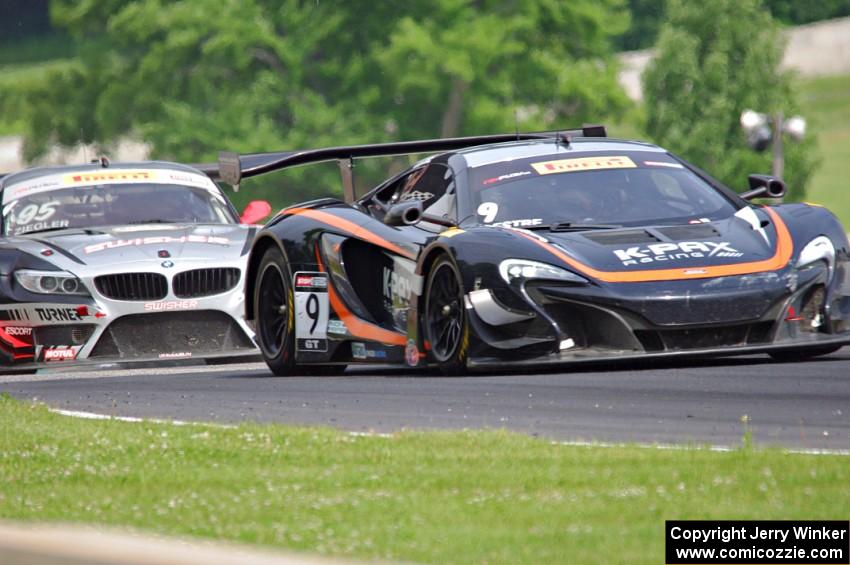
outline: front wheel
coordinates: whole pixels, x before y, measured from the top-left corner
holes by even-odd
[[[774,359],[783,362],[798,362],[807,360],[819,356],[827,355],[837,351],[843,347],[842,345],[833,345],[831,346],[822,346],[803,349],[784,350],[771,352],[768,354]]]
[[[457,268],[451,259],[445,255],[437,259],[429,273],[426,284],[424,329],[425,337],[430,347],[430,355],[444,374],[462,374],[466,372],[466,363],[468,351],[469,335],[468,321],[464,306],[462,282]]]

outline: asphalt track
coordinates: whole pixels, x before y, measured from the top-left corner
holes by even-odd
[[[256,421],[306,425],[325,425],[358,432],[392,432],[404,429],[503,428],[561,441],[580,441],[741,445],[744,428],[741,419],[746,415],[756,444],[813,449],[850,449],[850,346],[829,356],[802,363],[776,363],[766,356],[621,365],[603,364],[565,370],[519,374],[489,374],[460,378],[366,367],[351,369],[342,377],[274,378],[262,364],[101,371],[97,372],[67,371],[23,376],[0,376],[0,390],[22,399],[42,401],[55,408],[118,416],[224,422]]]

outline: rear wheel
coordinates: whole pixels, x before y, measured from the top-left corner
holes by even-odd
[[[457,268],[451,259],[444,255],[435,262],[429,273],[426,286],[425,305],[424,333],[430,347],[430,355],[445,374],[462,374],[466,372],[466,363],[468,350],[469,332],[466,312],[464,307],[462,282]]]
[[[294,339],[294,300],[290,282],[291,276],[282,254],[275,246],[265,251],[258,269],[258,276],[254,297],[254,318],[256,322],[257,341],[264,360],[275,375],[282,376],[294,375],[295,362]]]
[[[295,321],[294,296],[291,284],[292,276],[281,251],[275,247],[270,247],[265,253],[260,263],[254,297],[254,315],[257,339],[263,358],[273,373],[278,376],[330,376],[343,374],[347,365],[295,365]]]
[[[797,362],[807,360],[817,356],[823,356],[837,351],[844,346],[838,345],[824,346],[801,349],[787,350],[770,352],[769,354],[774,360],[785,362]]]

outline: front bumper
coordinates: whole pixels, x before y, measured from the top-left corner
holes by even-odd
[[[70,364],[148,361],[172,361],[223,357],[254,356],[258,354],[253,338],[254,333],[243,318],[244,301],[243,288],[240,284],[228,292],[188,299],[175,297],[171,292],[162,300],[112,300],[99,295],[94,298],[81,297],[78,303],[17,303],[0,306],[0,369],[4,366],[24,369]]]
[[[783,271],[691,281],[674,281],[659,283],[626,283],[602,285],[568,285],[538,281],[492,291],[490,301],[467,300],[467,310],[474,337],[470,345],[469,363],[470,367],[533,363],[562,363],[606,359],[630,359],[656,357],[745,354],[850,343],[847,319],[850,303],[846,268],[840,269],[833,278],[824,266],[801,271],[789,269]],[[486,308],[478,306],[487,301]]]

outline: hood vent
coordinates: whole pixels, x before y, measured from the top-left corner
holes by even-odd
[[[657,228],[658,232],[673,241],[698,240],[717,237],[720,237],[720,233],[710,224],[704,223],[698,224],[680,225]]]
[[[602,245],[619,245],[630,244],[653,243],[659,242],[660,240],[645,230],[641,229],[634,229],[632,230],[624,230],[597,232],[584,234],[585,238]]]

